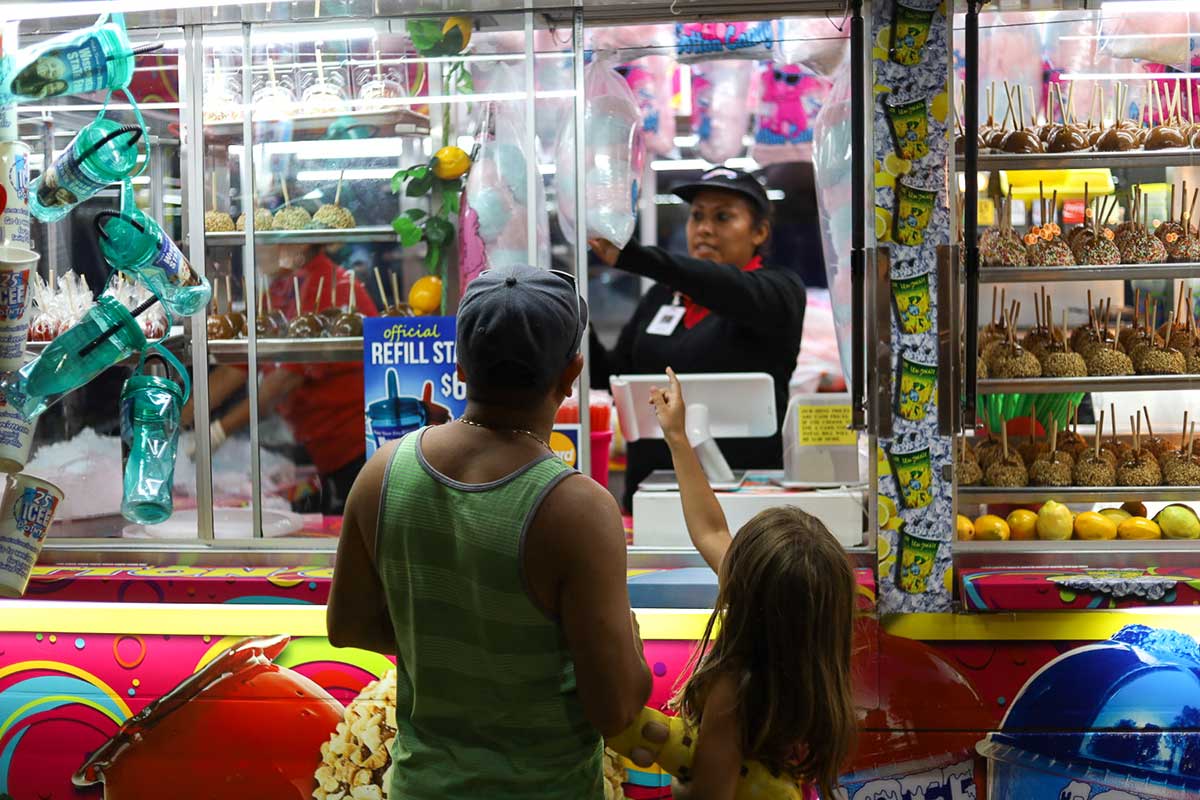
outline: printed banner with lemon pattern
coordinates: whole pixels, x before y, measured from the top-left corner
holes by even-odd
[[[937,247],[949,244],[951,220],[947,200],[948,172],[949,60],[947,6],[927,0],[899,0],[874,4],[873,22],[875,236],[878,246],[890,252],[890,290],[894,308],[891,330],[892,374],[894,378],[893,437],[880,440],[878,455],[878,510],[879,606],[882,613],[945,611],[950,608],[953,580],[951,546],[953,535],[952,487],[942,474],[951,461],[951,440],[938,436]]]

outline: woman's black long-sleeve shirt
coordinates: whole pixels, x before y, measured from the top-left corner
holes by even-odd
[[[790,379],[799,355],[806,300],[805,286],[796,274],[780,269],[745,271],[734,266],[679,256],[631,242],[622,252],[615,267],[656,281],[640,302],[612,350],[606,350],[592,331],[590,339],[590,381],[594,389],[607,389],[612,375],[662,373],[669,366],[679,373],[766,372],[774,378],[778,418],[782,422],[788,400]],[[719,440],[722,451],[732,468],[779,468],[782,463],[782,441],[779,433],[769,438]],[[670,453],[663,441],[645,440],[629,443],[624,504],[630,510],[634,490],[654,469],[671,469]],[[660,308],[673,303],[677,291],[712,312],[688,330],[681,321],[668,337],[645,332]]]

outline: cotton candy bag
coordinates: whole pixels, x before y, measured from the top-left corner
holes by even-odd
[[[637,203],[646,150],[639,106],[626,81],[613,68],[611,59],[602,57],[585,68],[584,89],[586,99],[584,164],[586,171],[582,188],[587,198],[587,238],[603,238],[620,248],[628,244],[635,230]],[[572,115],[565,126],[556,152],[557,175],[557,206],[560,225],[567,240],[573,242],[576,234],[576,185],[575,123]]]
[[[720,163],[743,154],[743,138],[750,127],[750,120],[757,92],[751,81],[755,65],[749,61],[733,60],[697,64],[692,69],[692,128],[699,137],[698,149],[701,157],[712,163]]]
[[[641,58],[626,66],[625,78],[635,96],[641,112],[647,150],[656,155],[664,156],[673,153],[676,123],[671,103],[672,99],[671,81],[675,67],[673,59],[660,55]]]
[[[813,131],[812,127],[829,91],[829,82],[800,66],[766,64],[758,75],[762,91],[755,129],[755,144],[750,155],[761,165],[811,160]]]
[[[515,263],[529,263],[549,269],[549,219],[541,173],[535,171],[536,180],[530,185],[527,165],[534,154],[527,152],[529,140],[524,115],[524,105],[494,101],[485,104],[476,153],[468,177],[459,216],[459,261],[460,287],[464,292],[468,283],[485,269]],[[493,74],[490,91],[521,91],[521,80],[512,67],[503,67],[499,74]],[[530,257],[528,241],[529,213],[535,216],[536,237],[534,259]]]

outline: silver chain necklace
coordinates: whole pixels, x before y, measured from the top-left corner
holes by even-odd
[[[533,432],[525,429],[515,428],[498,428],[483,424],[465,417],[459,417],[457,421],[466,425],[495,432],[504,432],[520,434],[529,437],[544,447],[552,452],[552,450],[548,442]]]

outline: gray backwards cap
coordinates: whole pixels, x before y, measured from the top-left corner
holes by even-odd
[[[457,316],[457,360],[466,374],[468,382],[492,388],[545,390],[549,388],[579,351],[588,323],[588,309],[585,301],[578,295],[574,278],[567,273],[518,264],[498,267],[484,271],[469,284],[460,304]]]

